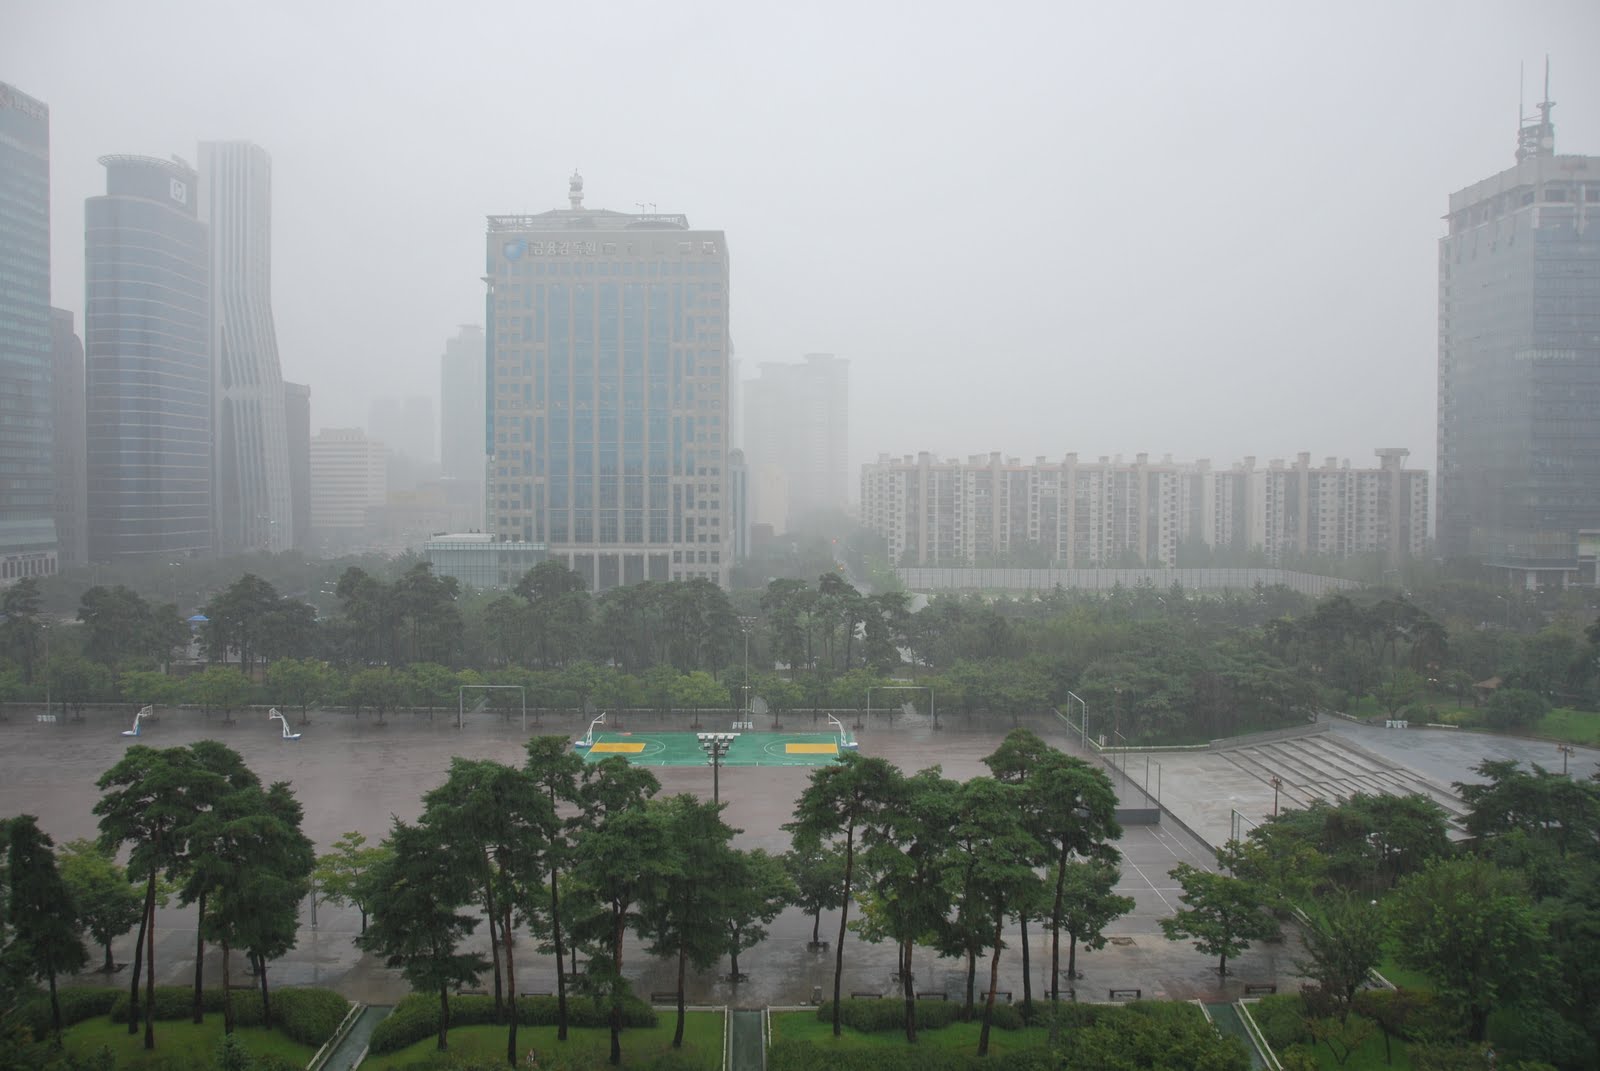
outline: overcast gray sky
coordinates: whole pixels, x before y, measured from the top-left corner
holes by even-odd
[[[367,3],[0,0],[0,76],[50,105],[55,304],[82,313],[82,200],[104,190],[99,154],[195,155],[199,139],[249,138],[274,158],[275,310],[284,377],[312,383],[315,426],[364,423],[374,394],[437,394],[439,353],[457,323],[482,321],[483,216],[562,207],[571,170],[583,170],[588,207],[628,210],[645,201],[726,233],[732,258],[732,334],[743,366],[830,351],[852,360],[852,453],[1115,454],[1239,459],[1338,454],[1364,463],[1375,445],[1408,445],[1414,464],[1433,467],[1437,242],[1449,193],[1513,163],[1519,63],[1526,61],[1529,112],[1550,52],[1558,152],[1600,154],[1600,2],[1078,3]]]

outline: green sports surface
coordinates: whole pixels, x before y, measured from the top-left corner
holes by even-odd
[[[840,752],[838,734],[765,732],[743,732],[735,739],[721,762],[722,766],[818,766],[834,762]],[[708,764],[709,760],[694,732],[647,732],[597,733],[591,747],[579,749],[589,762],[598,762],[611,757],[623,757],[636,764],[650,766],[695,766]]]

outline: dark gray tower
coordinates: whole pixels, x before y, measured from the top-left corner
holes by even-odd
[[[1578,532],[1600,527],[1600,156],[1556,155],[1547,73],[1545,100],[1519,130],[1515,166],[1450,195],[1447,234],[1439,243],[1439,355],[1438,366],[1439,548],[1444,557],[1482,561],[1518,586],[1563,585],[1576,578]]]
[[[86,200],[86,348],[88,425],[87,441],[89,548],[93,561],[212,554],[212,365],[208,235],[196,211],[196,171],[179,161],[120,155],[100,158],[107,171],[107,194]]]

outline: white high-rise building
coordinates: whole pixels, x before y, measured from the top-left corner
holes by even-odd
[[[212,318],[215,496],[217,547],[223,555],[258,549],[281,551],[293,545],[295,530],[284,407],[284,392],[271,303],[271,160],[264,149],[247,141],[201,142],[200,218],[209,225],[213,287]]]
[[[370,438],[359,428],[325,428],[312,438],[310,444],[311,519],[315,537],[324,541],[348,536],[365,528],[368,523],[368,510],[384,506],[387,495],[387,459],[384,443]]]
[[[483,330],[476,325],[461,325],[456,336],[446,342],[441,364],[440,421],[441,476],[463,489],[462,498],[470,492],[478,505],[471,521],[472,528],[482,528],[484,523],[483,503],[487,452],[486,446],[485,343]]]
[[[848,361],[829,354],[806,354],[802,363],[761,362],[759,378],[744,383],[744,446],[750,471],[752,520],[783,532],[811,513],[846,508],[849,498]]]

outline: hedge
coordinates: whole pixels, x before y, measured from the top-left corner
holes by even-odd
[[[1046,1071],[1054,1065],[1047,1047],[983,1057],[922,1046],[898,1048],[840,1049],[805,1042],[776,1040],[768,1049],[767,1071],[979,1071]]]
[[[438,1034],[440,1008],[437,994],[427,995],[414,993],[404,998],[374,1030],[369,1041],[370,1050],[375,1056],[393,1052]],[[497,1022],[493,998],[485,996],[452,996],[449,1002],[450,1027],[492,1024]],[[558,1002],[556,997],[519,997],[517,1001],[518,1023],[525,1026],[555,1025],[558,1020]],[[590,998],[568,998],[568,1024],[575,1027],[604,1027],[609,1025],[609,1004],[600,1004]],[[628,996],[623,1005],[622,1023],[624,1027],[647,1028],[658,1024],[656,1013],[636,997]]]
[[[313,987],[280,987],[270,993],[273,1026],[298,1043],[317,1047],[332,1037],[350,1008],[348,1000],[333,990]],[[193,987],[159,986],[155,988],[154,1017],[157,1021],[183,1020],[191,1017],[193,1005]],[[260,993],[255,990],[233,992],[232,1006],[236,1026],[263,1026]],[[206,1014],[223,1014],[223,989],[213,987],[202,992],[202,1008]],[[112,1021],[125,1023],[128,1019],[129,995],[126,990],[117,990],[115,1000],[109,1011]],[[145,995],[141,990],[141,1007]]]
[[[1298,993],[1265,996],[1251,1008],[1251,1014],[1269,1046],[1280,1053],[1295,1044],[1311,1044],[1312,1038],[1305,1021],[1306,1012],[1304,1002]]]
[[[905,1001],[899,998],[850,998],[841,1001],[840,1019],[843,1024],[865,1033],[895,1032],[904,1029]],[[967,1018],[963,1002],[942,1000],[919,1000],[915,1002],[917,1029],[922,1030],[936,1030]],[[1024,1024],[1020,1010],[1012,1005],[996,1004],[991,1024],[995,1029],[1019,1030]],[[832,1022],[834,1004],[826,1000],[817,1008],[818,1021]],[[977,1004],[971,1021],[982,1022],[983,1005]]]
[[[86,1020],[108,1014],[120,994],[126,996],[126,991],[115,987],[60,987],[57,992],[64,1027],[70,1027]],[[7,1023],[17,1023],[27,1028],[32,1037],[42,1039],[50,1033],[52,1022],[50,1000],[46,993],[34,997],[17,1007],[7,1019]]]

